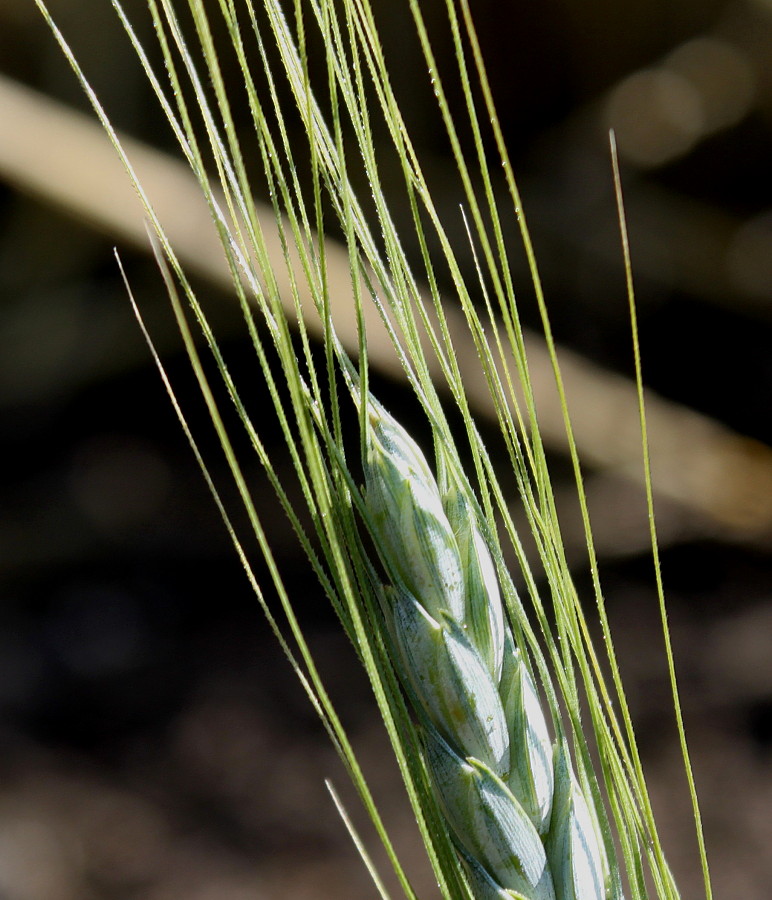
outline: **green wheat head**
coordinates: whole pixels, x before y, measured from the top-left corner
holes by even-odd
[[[537,692],[522,653],[518,650],[505,617],[492,558],[478,527],[472,498],[447,475],[448,486],[441,492],[419,448],[393,418],[369,397],[367,407],[368,432],[366,465],[367,503],[381,560],[393,584],[382,591],[384,619],[393,642],[396,665],[421,720],[425,755],[435,793],[469,873],[475,897],[521,897],[530,900],[602,900],[616,895],[596,821],[574,776],[565,746],[553,746]]]
[[[89,97],[141,198],[179,329],[249,522],[249,533],[238,535],[158,356],[156,362],[260,604],[342,759],[384,846],[404,897],[415,897],[316,666],[222,415],[198,344],[203,344],[313,571],[362,661],[392,745],[441,895],[449,900],[610,900],[679,897],[656,827],[608,626],[576,451],[572,451],[602,645],[596,648],[565,557],[504,235],[507,215],[520,229],[572,448],[571,426],[536,262],[484,69],[467,0],[446,0],[446,11],[467,118],[462,127],[452,118],[419,1],[407,0],[401,13],[416,31],[458,173],[458,191],[477,272],[474,281],[465,278],[402,118],[369,0],[265,0],[178,1],[191,25],[186,32],[174,0],[147,0],[164,66],[155,69],[118,0],[112,2],[211,212],[264,383],[235,384],[208,318],[107,115],[42,0],[36,0]],[[376,356],[372,325],[374,311],[399,368],[425,413],[435,445],[435,466],[371,394],[369,375]],[[466,327],[509,462],[506,473],[497,471],[482,441],[453,344],[451,322]],[[286,446],[274,460],[241,392],[260,391],[273,406]],[[402,196],[388,200],[381,184],[382,139],[373,137],[376,118],[403,175]],[[346,285],[329,278],[334,247],[324,234],[331,213],[345,242],[349,271]],[[388,203],[409,209],[421,259],[410,262]],[[253,574],[248,546],[256,546],[267,565],[280,615]],[[311,79],[307,46],[312,32],[323,49],[326,78]],[[276,462],[290,455],[303,507],[296,508]],[[250,109],[252,135],[239,138],[231,104],[237,95]],[[346,453],[352,397],[357,414],[361,463]],[[525,515],[534,552],[526,553],[510,511],[514,500]],[[358,837],[353,834],[381,897],[389,895]],[[241,78],[226,85],[219,60],[229,55]],[[694,809],[707,898],[711,895],[695,797]],[[367,214],[353,184],[367,183],[372,203]],[[289,136],[288,120],[300,120],[306,143]],[[253,200],[257,192],[271,199],[267,214]],[[215,44],[210,16],[217,17],[223,42]],[[686,775],[694,796],[686,746],[681,733]],[[462,427],[452,431],[445,413],[451,409]],[[517,566],[518,593],[504,557]],[[441,296],[440,281],[453,285],[453,297]],[[314,339],[324,347],[323,360],[311,350]],[[681,715],[673,676],[674,713]]]

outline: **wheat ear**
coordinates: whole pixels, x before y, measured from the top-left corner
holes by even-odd
[[[565,742],[552,743],[537,691],[522,652],[518,651],[505,615],[492,558],[477,523],[473,504],[463,488],[444,470],[442,490],[417,444],[373,398],[368,400],[365,470],[367,507],[374,541],[390,583],[382,591],[382,605],[402,681],[415,709],[423,737],[425,758],[437,800],[469,877],[474,897],[528,900],[603,900],[607,895],[608,865],[596,822],[573,773]]]

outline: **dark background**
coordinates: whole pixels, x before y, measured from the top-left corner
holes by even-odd
[[[0,521],[0,896],[1,900],[323,898],[375,897],[323,786],[329,776],[344,790],[345,775],[259,612],[135,325],[111,250],[117,241],[136,296],[159,327],[165,359],[195,422],[200,414],[184,360],[164,313],[164,289],[149,255],[18,188],[0,183],[0,433],[3,455]],[[606,131],[616,129],[627,199],[646,381],[654,390],[763,444],[772,444],[770,324],[772,320],[772,4],[766,0],[550,0],[541,4],[476,0],[472,6],[530,224],[558,339],[611,371],[632,372],[629,330]],[[718,528],[688,506],[662,502],[663,570],[684,706],[718,897],[767,898],[772,869],[769,852],[772,799],[772,621],[769,532]],[[629,502],[643,540],[612,532],[601,544],[601,569],[665,846],[686,898],[699,896],[699,872],[667,692],[641,493],[596,470],[598,520]],[[368,690],[345,641],[266,498],[274,545],[325,675],[406,856],[420,896],[433,895]],[[119,128],[168,150],[172,144],[107,2],[60,0],[51,6]],[[78,109],[85,107],[79,89],[30,0],[5,0],[0,9],[1,71]],[[442,137],[401,5],[381,3],[387,48],[399,61],[393,76],[420,150],[451,216],[459,199]],[[208,304],[221,311],[229,361],[260,390],[249,352],[233,325],[232,299],[204,281],[197,283]],[[409,403],[405,387],[376,378],[376,386],[389,406]],[[427,2],[427,19],[442,21],[444,3]],[[591,597],[585,564],[577,557],[576,578]],[[203,442],[216,472],[223,475],[214,444]],[[447,62],[446,36],[437,30],[439,57]],[[556,451],[557,484],[568,467]],[[761,485],[758,504],[772,516]]]

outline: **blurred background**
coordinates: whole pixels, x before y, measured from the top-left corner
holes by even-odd
[[[109,146],[89,129],[82,93],[31,0],[5,0],[0,6],[0,471],[0,899],[5,900],[226,900],[376,896],[323,787],[327,777],[346,795],[346,776],[261,615],[174,416],[130,310],[113,252],[115,246],[194,423],[204,422],[141,225]],[[717,896],[767,899],[772,878],[772,451],[772,178],[772,0],[474,0],[471,4],[533,236],[557,338],[564,345],[604,582],[663,840],[686,899],[699,896],[700,877],[664,668],[642,486],[624,434],[630,417],[631,342],[607,131],[616,129],[637,289],[645,381],[651,390],[656,499],[672,634]],[[169,213],[181,217],[179,237],[238,376],[260,383],[225,283],[197,248],[198,228],[167,156],[173,144],[107,0],[52,0],[51,8],[117,127],[140,142]],[[367,686],[267,493],[263,502],[280,566],[299,605],[316,654],[422,898],[435,896]],[[442,208],[464,242],[457,184],[401,4],[377,3],[398,94]],[[592,601],[579,523],[568,505],[564,524],[577,580]],[[375,385],[386,405],[411,409],[406,387],[384,374]],[[564,450],[557,433],[551,446],[559,496],[572,490]],[[514,258],[525,320],[538,324],[526,269]],[[142,35],[152,38],[140,0],[126,3]],[[438,24],[437,54],[450,73],[449,40]],[[440,24],[445,3],[427,0],[425,15]],[[204,430],[204,447],[217,475],[225,472]]]

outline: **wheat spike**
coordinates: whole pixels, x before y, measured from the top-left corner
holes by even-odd
[[[492,558],[478,525],[471,500],[441,465],[443,488],[437,483],[421,450],[405,431],[376,401],[369,399],[367,416],[366,499],[374,541],[391,584],[382,591],[382,606],[396,655],[396,667],[416,709],[423,737],[425,757],[438,802],[468,874],[474,897],[528,900],[604,900],[607,893],[607,864],[595,821],[573,772],[566,747],[553,745],[535,685],[506,620]]]

